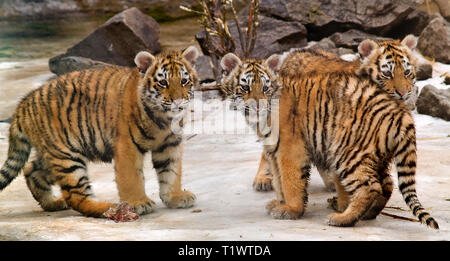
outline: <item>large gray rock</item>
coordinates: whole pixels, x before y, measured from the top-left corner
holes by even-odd
[[[195,62],[194,67],[201,82],[207,81],[211,81],[215,80],[212,68],[211,58],[208,56],[202,55],[197,58]]]
[[[50,71],[58,75],[64,74],[69,72],[82,70],[90,68],[102,67],[107,66],[112,64],[105,63],[87,58],[75,56],[64,56],[60,57],[56,57],[50,60],[49,63]]]
[[[450,63],[450,23],[446,21],[441,17],[434,18],[422,32],[419,37],[418,43],[417,47],[423,55],[428,56],[434,58],[438,61],[444,63]]]
[[[280,53],[288,50],[292,48],[302,47],[307,44],[307,38],[306,40],[307,30],[301,23],[293,21],[284,21],[262,15],[260,15],[258,20],[259,24],[257,31],[257,37],[254,50],[250,58],[264,59],[274,53]],[[235,41],[236,50],[235,51],[238,55],[242,54],[237,28],[234,22],[230,22],[228,25],[232,36]],[[205,32],[203,31],[196,34],[196,38],[202,48],[203,54],[209,54],[209,52],[205,45]],[[246,26],[247,18],[242,15],[239,20],[242,30],[245,30]]]
[[[346,54],[353,54],[354,52],[352,49],[340,47],[336,47],[335,43],[329,38],[323,38],[323,39],[313,44],[308,48],[311,49],[320,49],[325,50],[336,55],[336,56],[340,56]]]
[[[423,30],[429,23],[433,19],[439,15],[437,14],[428,14],[427,12],[420,10],[415,10],[409,14],[402,22],[395,26],[392,29],[387,36],[398,39],[401,39],[408,34],[412,34],[418,36],[420,35]]]
[[[427,85],[423,87],[423,88],[418,98],[417,103],[417,111],[422,114],[426,114],[431,116],[440,118],[445,120],[450,121],[450,88],[443,90],[435,87],[431,85]]]
[[[337,32],[333,34],[328,38],[335,43],[336,47],[348,48],[357,51],[358,46],[363,40],[367,39],[371,39],[375,41],[393,40],[392,39],[392,38],[378,36],[360,31],[355,29],[352,29],[342,33],[341,32]]]
[[[450,21],[450,1],[446,0],[434,0],[439,7],[441,13],[444,18],[448,21]]]
[[[416,80],[421,81],[421,80],[425,80],[431,78],[432,76],[433,69],[431,64],[429,63],[423,63],[419,64],[416,70]]]
[[[260,5],[260,13],[267,16],[289,21],[298,21],[307,27],[309,40],[318,40],[328,36],[335,32],[342,32],[351,29],[356,29],[375,34],[385,36],[396,34],[393,30],[401,24],[415,9],[406,1],[378,0],[364,0],[360,1],[348,0],[261,0]]]
[[[308,40],[312,40],[317,41],[336,32],[343,32],[353,29],[380,36],[389,37],[399,39],[409,34],[419,35],[429,22],[434,17],[426,12],[415,9],[418,4],[416,0],[404,0],[400,1],[384,0],[360,0],[356,1],[352,0],[260,0],[260,14],[270,17],[285,21],[297,21],[303,24],[308,30]],[[247,14],[249,6],[242,10],[241,14]]]
[[[59,69],[52,65],[64,64],[61,59],[71,56],[88,58],[95,61],[124,66],[134,66],[134,57],[139,51],[146,50],[152,53],[157,53],[161,51],[161,47],[159,41],[159,24],[152,18],[144,14],[136,8],[130,8],[114,16],[84,39],[72,47],[68,49],[66,53],[50,59],[50,65],[52,72],[57,73],[66,69]]]
[[[148,14],[152,16],[158,21],[164,21],[178,19],[191,14],[179,8],[181,4],[190,8],[199,6],[198,0],[107,0],[109,1],[101,0],[0,0],[0,18],[22,17],[27,16],[51,18],[62,17],[67,17],[67,15],[75,13],[90,13],[94,14],[103,13],[117,13],[122,11],[131,7],[136,7]],[[240,0],[234,5],[238,4],[245,0]]]

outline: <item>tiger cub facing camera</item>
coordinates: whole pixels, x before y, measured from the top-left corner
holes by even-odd
[[[417,158],[415,128],[411,112],[402,101],[395,99],[369,79],[365,79],[353,72],[311,73],[305,76],[300,68],[292,60],[291,53],[286,56],[273,55],[265,61],[251,60],[242,61],[233,54],[226,54],[220,62],[226,74],[222,84],[224,93],[230,96],[234,96],[244,104],[245,116],[262,112],[258,102],[251,101],[265,99],[270,103],[274,95],[279,96],[278,115],[265,114],[278,117],[277,124],[272,126],[272,132],[278,133],[276,144],[264,145],[264,154],[273,177],[273,185],[277,198],[265,205],[269,214],[278,219],[297,219],[303,215],[308,201],[307,188],[312,164],[333,175],[338,197],[334,206],[337,213],[330,214],[328,224],[335,226],[352,226],[360,220],[374,219],[384,208],[392,193],[394,184],[391,178],[389,166],[394,161],[398,174],[398,186],[407,205],[421,222],[437,230],[439,225],[422,206],[418,199],[415,188],[415,175]],[[266,117],[265,122],[263,126],[275,121]],[[267,134],[263,135],[257,130],[257,134],[262,138],[267,138]]]
[[[185,108],[191,97],[192,89],[199,81],[192,65],[200,53],[196,47],[192,46],[181,52],[168,52],[154,56],[147,52],[139,52],[135,58],[136,68],[129,68],[114,66],[68,73],[48,82],[22,99],[12,118],[9,134],[9,148],[7,158],[0,171],[0,189],[4,189],[23,169],[27,185],[33,196],[45,211],[55,211],[71,208],[87,216],[102,217],[104,212],[117,204],[102,202],[95,199],[87,174],[87,162],[97,161],[104,162],[114,161],[115,178],[121,202],[127,202],[138,215],[152,212],[155,204],[145,193],[143,170],[144,153],[151,152],[153,165],[157,173],[159,184],[159,196],[166,206],[173,208],[186,208],[194,205],[195,195],[181,188],[182,136],[171,129],[172,119]],[[61,189],[61,198],[55,198],[50,187],[56,183]],[[36,156],[31,162],[27,163],[32,148],[36,149]]]

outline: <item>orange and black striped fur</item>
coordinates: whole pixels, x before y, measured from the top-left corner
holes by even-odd
[[[415,85],[415,69],[417,65],[417,59],[413,56],[412,51],[416,48],[417,41],[416,37],[412,35],[408,35],[401,41],[396,40],[379,42],[377,43],[369,39],[362,41],[358,48],[360,59],[351,62],[345,61],[333,54],[320,49],[307,49],[292,51],[285,62],[291,64],[290,68],[297,71],[289,73],[294,73],[299,77],[311,74],[340,72],[351,73],[355,73],[362,78],[367,78],[396,99],[402,100],[406,104],[409,109],[414,110],[418,93],[418,89]],[[258,191],[271,190],[271,176],[263,154],[261,159],[260,166],[254,180],[254,188]],[[329,174],[323,169],[318,169],[328,191],[334,190],[334,183]]]
[[[278,55],[273,55],[264,61],[252,59],[242,61],[231,52],[222,58],[221,65],[225,75],[221,84],[221,91],[225,97],[232,97],[238,108],[243,111],[247,122],[255,131],[264,143],[260,164],[253,186],[256,190],[263,191],[272,190],[272,180],[269,167],[266,161],[266,154],[270,152],[278,137],[278,119],[272,119],[273,112],[277,113],[278,108],[276,102],[279,98],[279,86],[276,74],[282,60],[282,56]]]
[[[278,142],[265,150],[265,160],[269,161],[270,171],[273,175],[273,185],[278,198],[267,204],[266,208],[273,217],[280,219],[296,219],[303,215],[308,200],[307,189],[311,166],[313,165],[332,174],[335,180],[338,197],[335,207],[338,212],[329,216],[329,224],[336,226],[353,226],[358,220],[375,218],[385,206],[391,195],[393,188],[393,183],[389,173],[389,166],[394,160],[398,173],[398,185],[406,203],[421,222],[437,229],[439,224],[424,210],[418,199],[415,191],[416,149],[415,127],[411,113],[404,103],[393,98],[369,79],[365,79],[352,72],[312,73],[306,76],[291,63],[285,62],[290,60],[289,54],[282,63],[278,76],[278,83],[274,86],[280,86],[279,112],[278,116],[279,136]],[[251,92],[261,92],[263,85],[253,84],[249,89],[241,79],[247,77],[242,68],[247,62],[241,62],[236,56],[227,55],[222,62],[235,75],[226,77],[224,84],[226,89],[231,89],[233,85],[236,93],[240,89],[247,90],[247,96],[252,96]],[[270,67],[270,63],[260,63],[265,68]],[[235,62],[226,61],[230,58],[234,58]],[[279,65],[281,57],[275,64]],[[277,66],[273,71],[278,71]]]
[[[119,191],[120,201],[129,203],[139,215],[153,211],[154,202],[147,197],[144,186],[143,165],[144,153],[151,151],[153,164],[156,170],[160,187],[160,197],[167,206],[172,208],[193,206],[196,197],[190,192],[181,189],[182,136],[171,130],[172,119],[183,109],[190,98],[193,86],[198,82],[196,74],[191,65],[198,55],[198,50],[194,47],[189,47],[183,52],[170,52],[154,56],[147,52],[141,52],[134,58],[138,68],[110,67],[73,72],[51,80],[22,99],[13,116],[9,134],[9,149],[7,159],[0,171],[0,189],[5,188],[23,169],[27,184],[32,194],[44,210],[53,211],[65,209],[69,207],[87,216],[101,217],[104,212],[116,204],[101,202],[95,199],[89,182],[86,163],[92,161],[110,162],[114,159],[115,180]],[[50,187],[55,183],[61,187],[62,198],[55,198]],[[26,165],[32,147],[36,150],[36,157]]]
[[[320,49],[302,49],[292,51],[288,62],[294,65],[293,67],[299,70],[297,75],[307,75],[313,73],[353,72],[362,77],[366,77],[370,79],[385,91],[395,98],[404,101],[411,110],[415,110],[415,104],[417,88],[415,85],[416,77],[416,70],[418,63],[417,57],[412,54],[417,44],[417,38],[412,35],[407,35],[402,41],[396,40],[390,40],[375,42],[369,39],[362,41],[358,47],[358,53],[360,58],[351,62],[343,60],[336,55]]]

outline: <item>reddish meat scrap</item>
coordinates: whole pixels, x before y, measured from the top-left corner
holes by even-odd
[[[116,223],[121,222],[130,222],[139,219],[139,216],[132,208],[127,202],[122,202],[122,203],[114,207],[112,207],[102,214],[108,219],[115,221]]]

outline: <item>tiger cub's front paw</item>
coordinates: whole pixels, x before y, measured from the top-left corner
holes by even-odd
[[[272,177],[264,174],[265,175],[257,175],[254,180],[253,183],[253,188],[257,191],[271,191],[273,190],[272,183]]]
[[[343,212],[347,208],[347,204],[343,203],[344,202],[339,202],[339,201],[338,197],[334,196],[334,197],[327,199],[328,204],[328,208],[331,209],[332,209],[338,212]]]
[[[163,198],[163,202],[170,208],[189,208],[193,206],[197,197],[194,194],[189,191],[184,190],[186,191],[181,191],[177,193],[173,193],[170,198],[166,199]]]
[[[295,208],[286,204],[283,203],[277,200],[273,200],[266,205],[266,209],[271,216],[276,219],[296,219],[303,215],[304,209],[300,208]]]
[[[281,204],[282,204],[282,202],[278,200],[272,200],[268,202],[265,207],[268,213],[270,214],[272,210],[273,209]]]
[[[131,207],[132,210],[139,215],[141,215],[148,214],[153,212],[155,207],[155,202],[148,198],[144,199],[146,200],[134,201],[128,202],[128,203]]]

